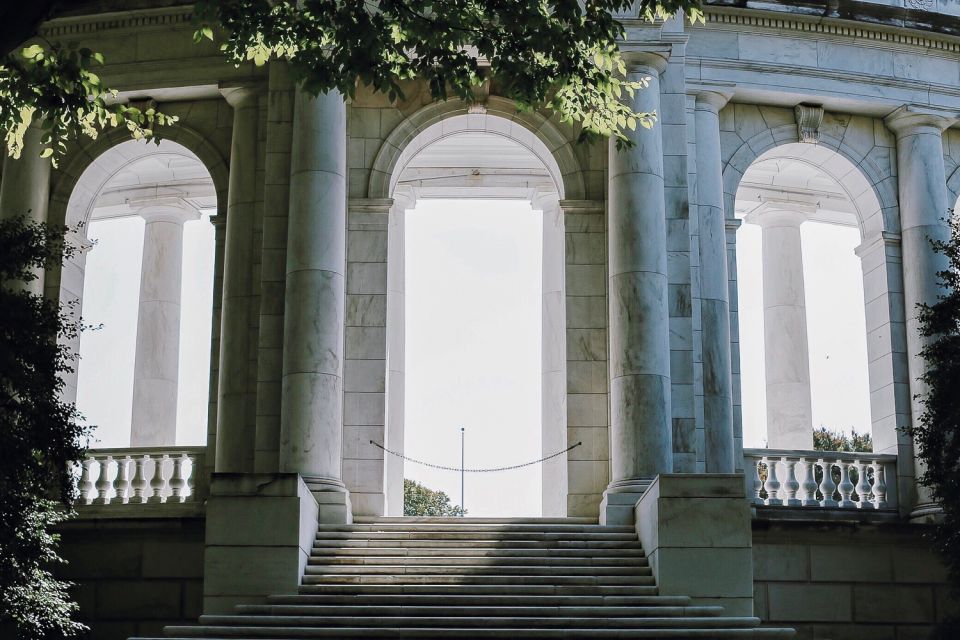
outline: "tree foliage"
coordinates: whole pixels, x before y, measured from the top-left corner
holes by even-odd
[[[452,505],[449,496],[444,492],[430,489],[413,480],[404,479],[404,516],[450,516],[454,517],[465,516],[467,512],[460,506]]]
[[[703,20],[698,0],[516,0],[201,0],[197,9],[203,24],[195,37],[215,39],[216,27],[224,28],[226,36],[221,49],[237,64],[250,60],[259,66],[271,59],[286,60],[306,91],[316,95],[333,89],[352,97],[358,86],[368,86],[395,99],[403,95],[403,82],[417,77],[426,81],[433,99],[446,99],[449,94],[471,101],[482,84],[493,79],[499,94],[515,101],[521,110],[547,106],[563,121],[581,123],[583,135],[614,136],[621,145],[630,143],[626,131],[652,125],[657,114],[634,112],[623,100],[646,85],[645,79],[631,81],[624,77],[626,69],[617,44],[625,30],[615,16],[639,4],[640,15],[652,20],[683,12],[692,20]]]
[[[124,126],[134,139],[159,139],[154,127],[175,122],[177,118],[165,115],[152,106],[142,108],[116,102],[117,92],[106,88],[93,68],[104,63],[103,55],[88,49],[49,43],[45,46],[35,43],[7,55],[0,65],[0,130],[4,131],[7,154],[17,159],[23,150],[25,133],[34,122],[44,131],[41,140],[43,157],[52,157],[53,164],[65,151],[67,142],[85,136],[96,140],[100,132],[110,127]]]
[[[872,452],[873,447],[871,434],[867,432],[863,433],[858,433],[854,427],[849,437],[843,432],[831,430],[824,426],[813,431],[814,450],[818,451],[841,452]]]
[[[71,468],[82,458],[89,429],[81,425],[75,405],[62,401],[63,375],[71,371],[74,357],[63,341],[76,337],[81,325],[56,304],[22,285],[37,279],[37,271],[58,264],[75,249],[64,243],[65,228],[25,221],[22,217],[0,220],[0,334],[0,588],[0,625],[14,628],[16,638],[35,640],[75,635],[84,628],[70,618],[77,606],[67,597],[68,584],[54,578],[49,569],[58,559],[55,548],[57,539],[47,529],[65,517],[75,497],[75,479]]]
[[[960,223],[955,219],[951,226],[951,237],[947,242],[933,241],[934,248],[948,258],[949,268],[937,274],[944,291],[934,304],[919,306],[920,333],[928,341],[921,354],[927,364],[922,379],[928,390],[923,399],[924,411],[919,420],[908,429],[917,448],[917,455],[926,467],[918,482],[930,489],[933,498],[943,509],[942,519],[935,524],[932,537],[934,545],[944,559],[953,585],[960,589],[960,392],[960,269]]]

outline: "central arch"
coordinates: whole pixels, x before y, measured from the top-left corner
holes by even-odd
[[[367,202],[388,202],[387,253],[385,424],[383,434],[389,448],[403,452],[404,378],[405,363],[404,222],[406,212],[422,199],[505,199],[530,201],[532,208],[543,212],[541,390],[541,451],[547,455],[567,447],[565,235],[561,203],[564,199],[583,200],[583,175],[568,138],[540,114],[518,114],[513,103],[492,96],[482,108],[453,101],[431,105],[418,111],[394,129],[381,146],[371,170]],[[568,511],[568,462],[564,454],[543,465],[542,507],[544,516],[566,516]],[[382,513],[393,516],[403,514],[403,461],[386,455],[383,474],[385,503]],[[359,496],[354,501],[355,514],[377,509],[374,505],[356,507],[365,500]]]

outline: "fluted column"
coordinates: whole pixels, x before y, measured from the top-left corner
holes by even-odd
[[[216,459],[215,467],[218,472],[253,471],[255,427],[250,415],[253,406],[248,406],[251,315],[251,290],[253,251],[254,204],[256,199],[256,161],[258,114],[258,91],[247,86],[221,90],[233,110],[233,119],[224,257],[217,414]]]
[[[24,145],[19,159],[13,159],[4,152],[2,174],[0,182],[0,220],[23,216],[29,220],[46,223],[50,192],[51,162],[49,158],[40,158],[42,146],[40,142],[43,134],[42,129],[35,122],[24,134]],[[38,278],[26,284],[26,289],[38,295],[43,292],[43,273],[39,272]]]
[[[346,111],[342,95],[333,92],[313,98],[301,91],[295,97],[291,167],[286,278],[281,420],[280,471],[300,473],[314,492],[339,493],[345,501],[346,491],[341,475],[342,449],[346,240]],[[349,503],[347,499],[344,517],[349,518]],[[324,499],[338,500],[328,494]]]
[[[897,136],[898,178],[906,324],[908,365],[912,403],[911,410],[913,423],[917,424],[924,410],[923,399],[928,391],[921,379],[927,368],[921,353],[928,340],[920,336],[917,306],[921,304],[934,304],[943,290],[936,273],[949,267],[947,258],[933,249],[930,240],[947,241],[951,234],[946,220],[950,204],[947,198],[945,171],[943,156],[942,131],[956,121],[956,113],[909,105],[902,107],[886,118],[886,124]],[[921,517],[937,511],[927,488],[918,485],[914,500],[912,516]],[[925,471],[918,460],[915,470],[917,478]]]
[[[768,205],[748,220],[762,226],[763,304],[768,446],[773,449],[813,450],[813,432],[803,263],[800,225],[809,217],[800,204]]]
[[[632,522],[634,502],[658,474],[672,472],[672,446],[667,258],[663,163],[662,125],[658,124],[650,129],[639,127],[630,134],[636,145],[620,152],[611,140],[609,150],[609,235],[610,427],[611,479],[601,505],[601,521],[609,523]],[[649,77],[649,87],[636,92],[630,106],[637,112],[659,112],[660,100],[659,74],[667,67],[663,56],[642,52],[624,53],[628,66],[627,79],[636,80]]]
[[[703,362],[704,424],[706,472],[711,473],[731,473],[735,470],[731,360],[731,342],[729,304],[729,282],[719,126],[719,111],[731,97],[727,93],[704,91],[697,94],[695,110],[697,183],[698,191],[701,317]]]
[[[198,211],[178,197],[143,203],[137,212],[145,221],[134,373],[130,446],[163,446],[175,444],[176,431],[183,246],[183,226],[186,221],[198,219]]]

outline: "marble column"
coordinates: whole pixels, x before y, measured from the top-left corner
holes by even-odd
[[[403,452],[405,428],[404,416],[405,406],[405,218],[407,210],[415,208],[416,198],[411,188],[402,186],[396,188],[393,195],[393,204],[389,212],[388,233],[388,250],[386,312],[386,367],[387,371],[386,390],[386,436],[387,446],[394,451]],[[386,469],[387,516],[403,516],[404,459],[394,456],[386,456]]]
[[[565,236],[564,213],[560,206],[558,193],[539,193],[532,201],[533,209],[542,211],[542,232],[541,377],[541,452],[545,457],[567,448],[567,406],[565,280]],[[562,455],[547,461],[542,466],[542,516],[547,517],[563,517],[567,515],[567,500],[568,474],[567,455]]]
[[[769,203],[747,220],[762,226],[763,304],[768,447],[778,449],[813,450],[813,434],[804,278],[800,227],[812,209],[802,210],[805,205],[792,203],[781,205]]]
[[[698,189],[701,319],[703,369],[705,469],[707,473],[733,473],[735,468],[734,447],[729,299],[729,281],[719,125],[719,111],[730,98],[730,94],[704,90],[697,95],[695,111],[697,185]]]
[[[130,445],[136,447],[169,446],[175,444],[176,430],[183,244],[183,226],[186,221],[199,219],[199,212],[180,198],[169,198],[140,203],[137,212],[145,221],[134,373],[132,415]]]
[[[912,402],[911,409],[913,424],[917,423],[924,410],[923,402],[927,389],[921,379],[927,368],[921,353],[928,341],[919,334],[918,305],[935,303],[942,290],[937,273],[948,268],[946,256],[934,251],[930,240],[949,240],[950,232],[946,219],[952,204],[948,202],[943,154],[942,131],[956,121],[957,113],[923,106],[906,105],[897,110],[886,118],[886,124],[896,134],[897,146],[899,199],[906,322],[908,367]],[[924,517],[939,511],[926,488],[917,484],[912,506],[912,517]],[[923,474],[924,470],[918,460],[915,469],[916,478]]]
[[[633,522],[633,505],[658,474],[673,472],[666,224],[663,167],[662,125],[658,124],[650,129],[639,127],[630,134],[636,145],[620,152],[611,140],[609,149],[609,183],[608,238],[609,260],[610,429],[611,481],[601,503],[600,522],[612,524]],[[663,56],[642,52],[627,52],[628,78],[633,81],[649,77],[649,87],[636,92],[630,106],[637,112],[659,112],[660,98],[659,74],[667,67]]]
[[[13,159],[4,153],[2,172],[0,183],[0,219],[8,219],[23,216],[29,221],[46,222],[50,193],[51,159],[40,157],[42,149],[41,140],[43,133],[40,127],[35,123],[27,129],[24,138],[24,145],[19,159]],[[37,273],[38,278],[25,284],[25,288],[33,293],[39,294],[43,293],[43,271]]]
[[[226,222],[221,319],[215,468],[217,472],[253,472],[255,423],[250,420],[250,413],[254,407],[248,405],[252,278],[254,210],[256,195],[256,160],[258,117],[258,91],[247,86],[221,90],[233,110],[233,120]]]
[[[351,518],[349,497],[342,479],[342,453],[346,240],[346,109],[342,95],[332,92],[313,98],[301,91],[295,95],[289,202],[281,405],[280,471],[300,473],[320,503],[322,520],[347,522]]]

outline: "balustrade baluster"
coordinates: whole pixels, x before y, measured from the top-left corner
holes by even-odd
[[[815,463],[804,458],[800,458],[798,463],[802,476],[800,483],[800,488],[799,497],[801,506],[819,506],[819,502],[816,497],[817,484],[815,478]]]
[[[111,502],[115,502],[119,504],[124,504],[128,502],[128,498],[127,494],[129,489],[130,484],[128,474],[128,468],[130,461],[130,456],[117,457],[117,473],[113,484],[115,492],[115,496]]]
[[[796,462],[784,456],[780,459],[786,469],[786,476],[783,486],[786,496],[786,500],[785,504],[788,506],[800,506],[802,501],[797,498],[797,493],[800,486],[797,480],[795,468]]]
[[[166,483],[164,475],[164,462],[169,458],[165,453],[161,456],[154,456],[153,459],[155,463],[153,475],[149,484],[153,494],[147,500],[148,503],[160,503],[164,502],[163,491],[166,487]]]
[[[108,504],[107,494],[111,486],[111,482],[108,478],[112,460],[112,456],[96,457],[99,468],[99,475],[95,485],[97,492],[97,497],[93,500],[93,504],[98,505],[103,505]]]
[[[181,495],[182,489],[185,485],[185,481],[182,475],[182,469],[184,454],[175,454],[173,458],[173,472],[169,482],[171,493],[168,502],[183,502],[185,498]]]
[[[839,503],[839,507],[844,508],[855,508],[856,504],[851,498],[854,489],[854,485],[850,478],[849,469],[851,464],[841,459],[837,459],[836,463],[840,469],[840,481],[838,488],[841,498]]]
[[[195,487],[198,470],[198,465],[197,456],[188,453],[187,457],[190,463],[190,471],[186,478],[186,484],[188,491],[188,495],[184,497],[184,501],[196,501],[196,491]]]
[[[767,504],[773,506],[781,506],[783,502],[779,495],[781,485],[777,477],[777,460],[764,457],[764,460],[767,461],[767,479],[764,486],[767,492]]]
[[[144,465],[146,460],[150,457],[142,454],[135,457],[135,473],[132,481],[133,491],[133,497],[128,501],[137,504],[144,504],[147,500],[145,493],[147,483],[144,474]]]
[[[885,468],[882,462],[873,461],[874,477],[874,481],[872,489],[874,496],[874,507],[877,509],[884,509],[888,508],[887,495],[887,486],[885,476]]]
[[[832,463],[822,458],[817,460],[822,470],[822,477],[820,485],[820,489],[822,496],[821,505],[824,507],[835,507],[839,505],[834,498],[834,494],[836,490],[836,484],[832,478]]]
[[[81,463],[81,476],[78,484],[78,488],[80,493],[80,503],[84,505],[89,505],[91,502],[90,493],[93,488],[93,484],[90,480],[90,467],[93,461],[91,457],[84,457]]]
[[[858,459],[854,464],[857,471],[858,477],[856,485],[856,491],[859,499],[858,506],[862,509],[873,509],[874,507],[871,501],[870,496],[871,489],[868,476],[869,474],[869,464]]]
[[[758,505],[763,505],[764,501],[761,495],[761,491],[763,487],[759,471],[761,463],[761,460],[757,459],[751,459],[751,464],[753,479],[753,492],[752,501]]]

